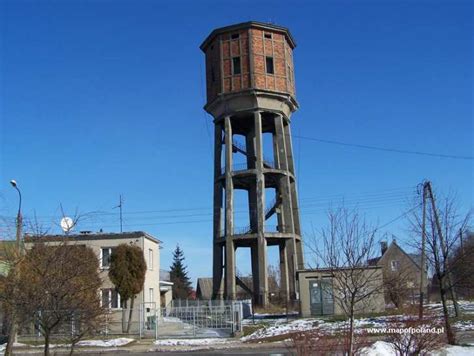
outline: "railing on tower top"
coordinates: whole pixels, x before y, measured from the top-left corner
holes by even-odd
[[[264,232],[271,233],[291,233],[290,226],[284,225],[270,225],[266,224],[268,225],[264,225]],[[246,225],[248,226],[234,227],[232,236],[246,235],[253,234],[257,233],[256,229],[252,229],[250,225]],[[219,235],[221,238],[225,237],[225,229],[221,229]]]

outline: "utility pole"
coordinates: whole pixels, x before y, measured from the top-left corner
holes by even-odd
[[[119,196],[119,205],[113,208],[119,208],[119,212],[120,226],[120,231],[122,234],[123,230],[123,217],[122,213],[123,201],[121,193]]]
[[[421,253],[420,280],[419,303],[419,320],[423,319],[423,305],[424,301],[425,281],[425,267],[426,261],[425,263],[426,227],[426,188],[429,183],[425,181],[422,187],[422,242]]]
[[[443,236],[439,218],[437,209],[436,208],[434,196],[432,190],[431,183],[427,181],[427,188],[431,202],[434,217],[438,235],[440,239],[441,248],[443,255],[443,265],[449,287],[449,291],[452,299],[455,313],[455,316],[458,317],[459,315],[459,308],[456,295],[452,281],[451,272],[449,268],[448,253],[448,248],[445,239]]]

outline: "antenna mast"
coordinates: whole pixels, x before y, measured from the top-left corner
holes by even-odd
[[[119,205],[113,208],[119,208],[119,212],[120,226],[120,231],[122,234],[123,230],[123,217],[122,213],[123,201],[121,193],[119,196]]]

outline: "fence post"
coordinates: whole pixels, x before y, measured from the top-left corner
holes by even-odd
[[[158,338],[158,312],[156,306],[155,308],[155,340],[159,339]]]
[[[139,310],[139,337],[141,340],[142,336],[142,332],[143,318],[143,314],[142,309],[143,311],[143,305],[140,305]]]
[[[195,307],[192,307],[193,313],[193,336],[196,336],[196,324],[195,311]]]
[[[107,310],[106,314],[105,327],[105,335],[108,336],[108,318],[109,320],[108,315],[109,315]]]

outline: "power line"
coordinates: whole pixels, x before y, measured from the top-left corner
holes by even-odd
[[[382,190],[378,193],[375,191],[360,194],[346,198],[343,194],[335,194],[303,199],[299,207],[306,215],[311,211],[321,211],[317,208],[323,208],[327,211],[327,206],[333,204],[343,204],[347,206],[354,206],[360,208],[370,208],[375,205],[379,205],[382,203],[401,203],[407,200],[408,194],[403,194],[403,190],[413,189],[411,186],[404,188],[398,188]],[[151,220],[201,217],[213,215],[211,207],[181,208],[141,211],[133,211],[123,212],[128,216],[127,221],[134,220]],[[108,212],[95,212],[90,214],[91,219],[95,218],[99,220],[103,223],[108,220],[116,218],[118,213]],[[234,213],[239,214],[248,214],[247,205],[243,205],[237,204]],[[44,216],[40,219],[36,220],[40,222],[49,222],[57,216]],[[4,217],[4,219],[15,219],[12,217]],[[169,215],[174,212],[177,214]],[[89,218],[89,225],[91,223]]]
[[[422,205],[420,204],[419,204],[405,212],[399,216],[384,224],[379,227],[379,229],[381,229],[404,217],[410,213],[414,210],[420,207]]]
[[[396,153],[409,154],[427,156],[442,158],[458,159],[467,160],[473,160],[474,158],[473,156],[469,156],[446,154],[409,150],[375,146],[362,144],[350,143],[332,140],[323,139],[311,137],[297,135],[293,135],[293,137],[304,140],[312,141],[329,144],[344,146],[360,148],[380,151]]]

